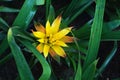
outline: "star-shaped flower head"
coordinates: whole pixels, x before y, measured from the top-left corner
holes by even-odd
[[[43,53],[46,58],[48,55],[48,53],[53,57],[57,55],[62,56],[60,57],[65,57],[66,55],[66,54],[63,48],[61,47],[67,47],[69,46],[65,43],[69,43],[73,42],[73,37],[67,36],[66,35],[71,31],[72,27],[69,27],[61,30],[59,29],[61,21],[61,16],[58,16],[53,22],[50,26],[50,24],[49,19],[46,23],[46,24],[45,28],[43,25],[39,24],[40,25],[36,24],[35,23],[35,27],[36,31],[34,31],[32,30],[33,35],[37,38],[37,40],[39,43],[36,48],[37,48],[37,50],[41,53]]]

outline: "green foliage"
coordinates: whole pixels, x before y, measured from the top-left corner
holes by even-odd
[[[115,40],[114,45],[114,46],[110,53],[106,58],[106,59],[100,68],[97,72],[95,76],[97,79],[98,76],[98,74],[99,76],[101,72],[102,73],[105,69],[111,60],[112,58],[115,54],[117,50],[117,42]]]
[[[11,51],[13,55],[16,62],[17,67],[20,75],[20,78],[23,80],[34,80],[33,76],[29,67],[23,55],[23,54],[20,49],[18,45],[17,45],[13,36],[12,29],[10,28],[8,32],[7,39],[8,39],[8,43],[11,49]],[[25,75],[26,75],[26,76],[25,77]]]
[[[96,59],[98,52],[100,42],[102,30],[103,22],[103,18],[104,14],[103,16],[104,12],[105,4],[105,0],[97,0],[96,4],[96,8],[95,15],[91,30],[90,39],[88,47],[88,52],[87,53],[86,60],[85,60],[83,69],[85,69]]]
[[[35,5],[36,0],[26,0],[23,5],[22,8],[19,13],[14,22],[12,26],[18,26],[22,28],[23,29],[27,29],[27,27],[31,21],[35,14],[37,9],[37,6],[35,6],[36,4]]]
[[[0,28],[4,30],[5,31],[7,31],[9,29],[9,25],[1,18],[0,19]]]
[[[20,1],[24,3],[21,7],[19,4],[20,9],[17,9],[16,6],[12,5],[11,4],[12,1],[13,3],[18,0],[0,0],[1,4],[3,1],[3,5],[0,8],[0,41],[0,66],[4,64],[8,61],[14,58],[15,63],[19,73],[16,79],[17,80],[34,80],[34,77],[32,73],[31,69],[36,66],[37,63],[41,65],[40,69],[41,69],[40,73],[38,73],[39,77],[38,80],[58,80],[56,79],[63,80],[99,80],[98,78],[106,68],[116,53],[117,49],[117,41],[120,41],[120,32],[119,28],[120,24],[120,9],[115,5],[113,5],[114,12],[109,12],[109,8],[111,8],[111,4],[109,1],[105,0],[70,0],[68,4],[63,5],[61,0],[61,3],[57,4],[54,4],[58,1],[56,0],[22,0]],[[31,30],[31,25],[33,30],[33,21],[37,21],[37,19],[44,24],[45,24],[48,18],[51,24],[58,15],[62,15],[62,21],[60,27],[61,28],[65,28],[72,25],[73,26],[79,26],[75,30],[74,27],[69,35],[73,36],[74,38],[74,42],[70,44],[68,44],[69,48],[64,48],[67,55],[67,57],[65,58],[58,57],[56,59],[57,63],[50,55],[48,58],[44,58],[44,57],[41,53],[36,50],[36,47],[37,43],[35,37],[32,35]],[[98,68],[97,65],[98,64],[100,59],[97,59],[97,58],[99,51],[100,43],[103,41],[114,41],[114,45],[113,49],[109,52],[104,61]],[[15,18],[14,19],[13,17],[14,21],[8,22],[11,21],[6,19],[9,18],[5,15],[11,16],[7,14],[13,14]],[[85,18],[89,20],[85,21],[83,20],[85,19],[79,19],[84,21],[83,25],[82,23],[78,18],[83,14],[85,14]],[[29,58],[23,55],[26,54],[30,56],[28,61],[25,60]],[[63,68],[59,70],[61,66],[65,67],[63,70]],[[115,2],[117,4],[117,0],[114,0]],[[60,72],[59,74],[57,71],[58,69]],[[42,12],[44,14],[38,14]],[[107,21],[105,18],[107,15]],[[119,77],[118,79],[116,78],[115,80],[119,80]],[[59,8],[57,7],[62,4]],[[6,53],[7,49],[8,51],[6,55]],[[68,75],[71,73],[73,75]],[[16,13],[18,13],[17,17]],[[57,70],[55,70],[56,68],[57,66]],[[41,10],[46,9],[43,11]],[[7,6],[9,5],[10,7]],[[56,64],[53,63],[55,62]]]
[[[8,44],[6,36],[1,43],[0,46],[0,55],[3,54],[8,47]]]
[[[84,72],[82,76],[82,80],[94,80],[95,70],[96,72],[96,66],[98,62],[98,60],[94,60],[96,61],[93,61],[93,64],[92,62]]]
[[[7,7],[3,6],[0,6],[0,12],[19,12],[19,10],[17,9]]]
[[[40,80],[46,80],[44,79],[48,80],[51,74],[51,70],[49,65],[45,59],[36,49],[33,45],[30,45],[32,44],[27,41],[20,39],[19,40],[20,42],[25,45],[28,49],[32,51],[34,55],[35,55],[41,64],[43,69],[43,72],[39,79]]]

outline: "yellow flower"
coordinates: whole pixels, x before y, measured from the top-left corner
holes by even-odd
[[[66,54],[62,47],[68,47],[66,43],[70,43],[73,42],[73,37],[67,36],[66,35],[71,31],[72,27],[66,28],[62,30],[59,30],[59,28],[61,21],[61,16],[58,16],[53,22],[51,26],[49,20],[47,21],[45,29],[44,26],[40,24],[41,25],[37,25],[36,23],[35,27],[36,31],[33,31],[32,29],[33,34],[37,39],[37,40],[39,43],[37,47],[36,47],[39,52],[43,53],[45,57],[47,57],[49,52],[52,57],[56,56],[56,54],[62,57],[65,57],[66,55]]]

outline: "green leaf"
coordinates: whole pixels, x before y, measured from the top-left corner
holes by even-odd
[[[9,25],[5,22],[7,21],[4,21],[1,17],[0,19],[0,28],[4,30],[4,31],[8,31]]]
[[[82,9],[80,6],[80,9],[76,10],[77,12],[71,16],[67,23],[68,24],[69,24],[75,19],[88,7],[93,3],[93,0],[91,0],[87,3],[85,4],[87,5],[82,6]]]
[[[45,58],[39,53],[41,52],[38,52],[34,46],[28,41],[23,39],[19,39],[20,42],[24,45],[30,50],[32,51],[32,52],[37,58],[41,64],[43,69],[43,72],[39,79],[40,80],[49,80],[51,74],[51,70],[49,65]]]
[[[32,42],[34,42],[34,37],[31,35],[29,35],[31,34],[17,26],[13,26],[15,27],[12,27],[13,33],[13,35],[19,37],[23,38]]]
[[[26,29],[33,18],[36,12],[37,8],[37,6],[35,6],[36,2],[35,4],[36,0],[25,0],[25,1],[20,11],[13,24],[13,26],[18,26],[23,29]]]
[[[45,4],[46,10],[46,22],[48,20],[49,12],[51,1],[52,0],[46,0],[46,6]]]
[[[77,70],[76,67],[77,69],[76,65],[77,67],[75,59],[73,58],[75,55],[76,54],[72,54],[74,53],[70,51],[71,53],[66,52],[69,53],[67,55],[69,60],[73,67],[74,71],[78,71]],[[71,49],[70,47],[69,51],[70,49]],[[78,55],[77,54],[77,56],[78,56]],[[76,58],[76,57],[75,56],[75,58]]]
[[[96,67],[98,60],[96,60],[92,62],[89,66],[89,68],[88,66],[82,75],[82,80],[94,80],[95,73],[96,69]]]
[[[76,74],[75,75],[75,80],[82,80],[82,70],[80,61],[78,61],[78,65]]]
[[[77,38],[82,39],[88,39],[88,37],[90,34],[91,24],[93,20],[91,20],[89,21],[82,26],[82,27],[78,29],[73,31],[73,32]]]
[[[105,1],[107,0],[97,0],[96,8],[95,13],[95,15],[91,30],[90,38],[88,48],[88,52],[87,53],[85,63],[84,61],[83,72],[95,59],[96,61],[96,59],[98,52],[100,42],[101,38],[102,29],[103,23],[104,10],[105,6]]]
[[[0,6],[0,12],[19,12],[19,10],[17,9],[7,7],[3,6]]]
[[[120,31],[110,31],[112,32],[108,32],[104,34],[102,34],[102,41],[120,41]]]
[[[119,32],[114,32],[114,31],[112,31],[113,30],[116,29],[117,27],[119,27],[120,24],[120,20],[113,20],[113,21],[106,22],[103,25],[102,37],[103,39],[102,40],[104,40],[104,41],[114,41],[114,40],[119,40],[119,36],[118,35],[119,35]],[[80,39],[89,39],[90,31],[91,30],[91,22],[92,22],[92,20],[89,21],[80,28],[78,30],[75,30],[73,32],[75,34],[76,37]],[[111,36],[113,34],[113,36],[116,36],[116,37],[113,37]],[[106,36],[108,36],[107,38]],[[83,34],[85,34],[83,35]],[[111,31],[112,31],[112,32]],[[116,34],[116,35],[115,34]]]
[[[68,6],[66,10],[64,10],[64,11],[63,17],[66,21],[67,26],[69,24],[81,14],[85,9],[93,3],[93,0],[72,0],[70,4]]]
[[[82,73],[81,62],[81,56],[79,50],[80,48],[76,39],[75,40],[75,36],[71,31],[72,36],[74,37],[74,41],[78,51],[78,63],[77,70],[75,76],[75,80],[81,80]]]
[[[36,0],[36,5],[44,5],[45,1],[46,0]]]
[[[95,76],[97,78],[105,69],[110,62],[114,56],[117,50],[117,42],[115,40],[114,46],[110,53],[105,60],[102,65],[98,70]]]
[[[49,8],[49,13],[48,18],[51,24],[54,20],[55,18],[55,11],[53,6],[51,4]]]
[[[22,52],[21,51],[19,46],[17,45],[13,36],[12,29],[10,28],[8,32],[7,39],[8,39],[8,43],[12,52],[14,58],[16,63],[17,67],[21,80],[34,80],[32,73],[24,57]]]
[[[103,32],[104,33],[109,32],[120,26],[120,20],[114,20],[104,23]]]
[[[10,52],[9,54],[5,56],[5,57],[0,60],[0,65],[4,64],[5,63],[12,58],[12,54]]]
[[[0,55],[2,55],[8,47],[8,42],[6,36],[0,44]]]

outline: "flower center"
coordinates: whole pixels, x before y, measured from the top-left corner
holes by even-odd
[[[52,34],[50,34],[50,35],[45,37],[45,39],[44,43],[50,45],[48,46],[53,46],[56,41],[56,39],[55,41]]]

